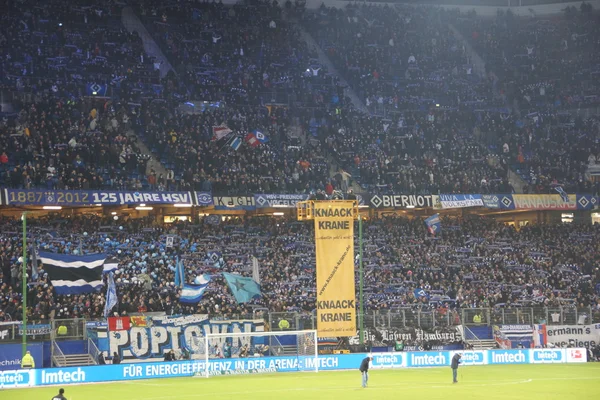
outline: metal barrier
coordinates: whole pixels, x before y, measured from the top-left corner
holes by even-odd
[[[560,307],[534,307],[455,309],[430,309],[406,308],[387,310],[370,311],[364,314],[364,328],[390,329],[410,327],[417,328],[449,327],[459,325],[529,325],[533,324],[560,325],[584,325],[600,323],[600,309],[591,307],[579,308],[572,306]],[[252,314],[210,315],[210,319],[217,320],[264,319],[266,331],[276,331],[316,329],[317,323],[316,313],[280,312],[269,312],[264,308],[256,308]],[[85,319],[62,319],[49,321],[51,332],[34,335],[28,332],[28,341],[53,340],[53,344],[62,340],[89,340]],[[21,342],[19,323],[5,322],[7,332],[3,340],[7,342]],[[53,345],[52,350],[57,350],[60,357],[60,348]],[[285,320],[287,324],[279,324]],[[41,325],[27,325],[31,327]]]
[[[51,354],[52,366],[64,366],[66,363],[66,358],[56,341],[52,340]]]
[[[89,339],[87,341],[87,352],[94,364],[97,364],[100,352],[93,340]]]
[[[56,319],[51,321],[52,333],[53,339],[55,340],[70,339],[68,340],[79,339],[83,340],[87,339],[87,331],[85,325],[87,320],[83,319],[75,318],[77,319]]]

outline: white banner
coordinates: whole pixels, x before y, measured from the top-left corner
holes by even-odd
[[[600,344],[600,324],[596,324],[594,325],[570,325],[550,326],[546,326],[546,330],[547,342],[555,345],[559,347],[566,347],[572,339],[576,347],[592,347]]]

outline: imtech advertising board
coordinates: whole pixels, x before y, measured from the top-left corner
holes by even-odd
[[[317,201],[314,205],[316,256],[317,312],[317,329],[319,337],[344,337],[353,336],[356,331],[355,279],[354,268],[354,201],[341,201],[321,202]]]
[[[6,371],[0,371],[0,388],[11,388],[54,385],[62,385],[131,380],[180,377],[193,376],[205,370],[205,362],[200,360],[138,364],[125,364],[83,367]],[[209,360],[209,375],[230,375],[269,372],[289,372],[323,370],[356,370],[362,359],[369,354],[357,353],[356,354],[319,356],[318,358],[303,356],[271,357],[240,359],[227,359]],[[571,348],[569,349],[539,349],[459,351],[462,355],[463,366],[510,364],[576,363],[588,361],[585,348]],[[374,353],[371,368],[376,369],[427,367],[448,367],[456,351],[441,351],[437,352],[410,352]]]

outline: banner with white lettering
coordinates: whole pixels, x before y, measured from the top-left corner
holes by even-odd
[[[192,192],[132,192],[110,191],[87,191],[65,190],[38,190],[16,189],[3,189],[2,194],[6,200],[2,204],[23,206],[28,205],[80,206],[88,206],[96,204],[105,205],[176,204],[194,204],[193,200]]]
[[[440,194],[439,199],[442,209],[462,208],[483,206],[484,204],[482,198],[480,194]]]
[[[600,344],[600,324],[596,324],[592,325],[562,325],[556,326],[546,325],[546,337],[547,343],[551,343],[558,347],[565,347],[569,345],[573,345],[577,347],[593,347]]]
[[[427,347],[431,350],[448,350],[457,348],[462,348],[463,334],[463,329],[462,325],[447,327],[436,327],[428,329],[424,329],[411,327],[397,328],[378,328],[370,327],[365,329],[365,340],[371,342],[371,346],[379,346],[383,345],[393,347],[398,340],[403,342],[405,351],[422,351]],[[355,337],[350,338],[350,344],[359,344],[359,334],[357,330]]]
[[[257,208],[295,208],[298,202],[307,200],[309,196],[306,194],[254,194],[254,201]]]
[[[397,195],[393,194],[385,195],[379,195],[370,195],[369,201],[367,203],[370,207],[379,208],[408,209],[406,208],[418,208],[433,207],[434,203],[434,199],[432,195],[409,195],[405,194]]]
[[[116,352],[125,360],[129,362],[145,362],[162,360],[166,351],[173,350],[178,357],[186,351],[192,355],[204,352],[204,342],[203,337],[208,333],[226,333],[259,332],[264,331],[264,320],[212,320],[206,315],[199,315],[173,316],[133,317],[128,320],[112,325],[111,328],[123,327],[127,329],[114,330],[98,329],[98,337],[100,350],[111,356]],[[251,337],[236,337],[235,340],[229,339],[234,354],[243,344],[250,343]],[[221,350],[226,338],[213,339],[211,345],[218,345]],[[101,343],[106,336],[108,340],[107,346]],[[262,338],[252,338],[257,341]]]

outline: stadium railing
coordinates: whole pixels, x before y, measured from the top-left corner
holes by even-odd
[[[567,306],[561,307],[548,307],[480,308],[472,309],[468,308],[456,310],[418,309],[409,308],[391,311],[387,310],[376,310],[365,313],[364,318],[364,324],[366,328],[376,327],[380,329],[389,329],[410,327],[415,328],[423,328],[442,327],[459,325],[509,325],[522,324],[527,325],[536,324],[559,325],[583,325],[600,323],[600,307],[589,307],[579,308]],[[268,312],[262,308],[258,313],[242,315],[210,316],[211,319],[235,320],[240,319],[264,319],[267,324],[267,330],[276,332],[280,331],[279,322],[283,319],[287,320],[290,326],[283,331],[317,329],[317,320],[314,313],[289,312]],[[44,333],[31,337],[35,340],[47,340],[50,336],[54,339],[88,339],[85,319],[62,319],[49,321],[52,334]],[[13,342],[21,340],[16,323],[6,341]],[[481,323],[474,324],[472,319],[475,314],[481,315]],[[60,326],[68,327],[66,335],[57,334]],[[27,329],[32,329],[30,324]],[[153,313],[159,315],[163,313]]]

